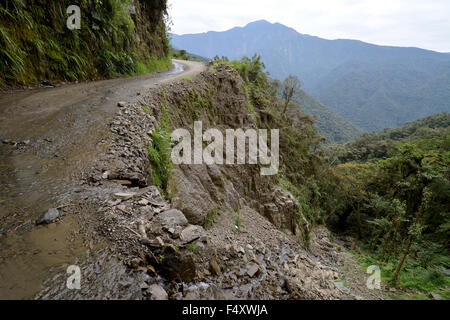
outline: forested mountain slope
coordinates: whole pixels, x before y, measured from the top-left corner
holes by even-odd
[[[436,113],[450,111],[450,55],[416,48],[380,46],[353,40],[328,40],[299,33],[293,29],[277,23],[273,24],[266,21],[256,21],[242,28],[238,27],[224,32],[210,32],[199,34],[171,35],[171,42],[174,47],[211,58],[217,55],[237,59],[245,55],[260,54],[271,76],[282,80],[290,74],[298,76],[304,83],[304,89],[352,123],[368,131],[380,130],[387,127],[394,127]]]
[[[320,102],[319,100],[303,91],[299,99],[299,108],[295,107],[291,108],[289,112],[294,115],[300,110],[300,112],[314,117],[317,128],[320,134],[326,138],[326,143],[334,143],[332,142],[341,143],[355,139],[365,133],[365,131],[354,125]]]
[[[447,148],[450,144],[450,113],[441,113],[411,122],[397,128],[387,129],[369,134],[366,134],[356,139],[345,144],[333,144],[327,148],[327,152],[334,163],[359,162],[374,161],[386,158],[396,142],[413,142],[422,140],[426,140],[432,148],[432,142],[434,138],[444,137],[446,142]]]

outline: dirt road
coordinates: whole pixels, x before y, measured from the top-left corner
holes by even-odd
[[[117,109],[118,101],[134,102],[139,99],[141,93],[152,87],[186,77],[192,77],[204,70],[206,65],[200,63],[174,60],[174,68],[170,71],[149,75],[67,85],[55,88],[45,88],[0,94],[0,299],[21,299],[32,298],[48,275],[51,268],[73,261],[73,256],[81,256],[85,250],[79,243],[80,239],[76,235],[78,228],[75,221],[70,218],[63,224],[35,227],[34,222],[42,212],[52,207],[58,207],[70,202],[78,187],[80,179],[86,176],[98,154],[105,149],[104,141],[109,131],[108,125]]]

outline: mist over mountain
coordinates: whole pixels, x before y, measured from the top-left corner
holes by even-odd
[[[212,58],[216,55],[237,59],[245,55],[250,56],[256,53],[260,54],[271,76],[281,80],[291,74],[296,75],[303,81],[305,90],[316,97],[324,104],[352,123],[368,131],[378,130],[388,127],[393,127],[436,113],[450,111],[450,55],[417,48],[409,48],[375,45],[355,40],[328,40],[299,33],[293,29],[278,23],[274,24],[261,20],[223,32],[210,32],[199,34],[173,35],[171,41],[174,48],[184,49],[199,55]]]

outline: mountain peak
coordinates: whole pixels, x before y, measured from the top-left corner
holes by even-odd
[[[253,22],[248,23],[243,29],[257,30],[258,31],[262,32],[277,31],[295,33],[299,35],[303,35],[299,33],[294,29],[277,22],[273,23],[263,19],[262,20],[258,20]]]
[[[266,20],[262,19],[260,20],[254,21],[247,24],[245,27],[255,26],[272,25],[273,25],[273,24]]]

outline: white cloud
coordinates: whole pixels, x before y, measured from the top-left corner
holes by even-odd
[[[356,39],[377,44],[403,46],[414,46],[432,50],[450,52],[450,0],[315,0],[311,1],[299,0],[282,0],[278,1],[268,0],[168,0],[171,6],[170,13],[173,23],[172,32],[179,34],[213,31],[224,31],[236,26],[243,26],[252,21],[263,19],[273,22],[278,22],[293,28],[302,33],[313,35],[328,39]]]

